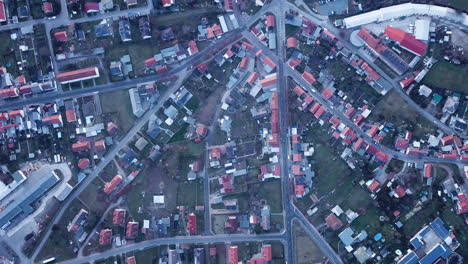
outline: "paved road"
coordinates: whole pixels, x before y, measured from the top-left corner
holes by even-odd
[[[131,244],[99,253],[93,254],[82,258],[59,262],[61,264],[81,264],[104,259],[117,255],[129,252],[142,250],[157,246],[166,245],[193,244],[198,244],[203,245],[215,243],[224,243],[247,242],[256,242],[279,241],[285,244],[286,242],[281,234],[263,234],[254,236],[248,235],[234,235],[230,234],[228,235],[206,236],[189,236],[166,238],[159,238],[142,242],[141,243]]]
[[[49,226],[43,238],[33,254],[32,261],[36,258],[38,254],[41,250],[52,231],[51,227],[59,222],[62,216],[73,200],[80,195],[83,190],[90,184],[116,155],[121,148],[130,142],[133,138],[149,120],[151,116],[157,112],[157,111],[181,85],[190,72],[186,71],[181,71],[179,74],[179,78],[159,99],[158,103],[144,114],[135,124],[122,140],[118,141],[114,146],[102,159],[100,163],[94,168],[93,172],[86,177],[73,191],[65,201]]]

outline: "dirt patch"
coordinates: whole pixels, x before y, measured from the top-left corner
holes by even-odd
[[[194,116],[195,119],[199,122],[206,125],[210,124],[216,111],[217,103],[219,99],[224,91],[224,89],[219,88],[214,90],[208,98],[204,100],[204,102],[197,112]]]
[[[315,263],[325,263],[325,258],[323,254],[317,246],[313,242],[303,229],[301,225],[297,223],[292,226],[294,226],[293,231],[293,237],[295,245],[295,249],[296,263],[302,264]]]

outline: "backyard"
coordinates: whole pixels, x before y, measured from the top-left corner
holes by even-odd
[[[129,131],[133,126],[135,119],[136,119],[133,113],[129,95],[128,90],[120,90],[112,92],[106,93],[101,95],[100,98],[102,110],[106,120],[115,122],[120,129],[125,133]]]
[[[440,61],[434,65],[422,81],[425,84],[430,87],[434,87],[441,88],[463,93],[468,93],[468,86],[466,85],[468,81],[468,67],[459,66],[457,65],[451,64],[445,61]]]

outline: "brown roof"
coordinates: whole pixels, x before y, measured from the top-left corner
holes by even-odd
[[[84,79],[94,78],[99,77],[99,71],[97,67],[89,67],[87,68],[65,72],[57,74],[57,80],[62,83],[67,83],[77,81]]]

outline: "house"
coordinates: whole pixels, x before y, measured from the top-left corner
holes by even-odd
[[[126,261],[126,264],[136,264],[136,260],[135,256],[130,256],[132,257],[128,257]]]
[[[230,246],[228,250],[228,260],[227,264],[238,264],[239,260],[238,255],[238,246],[236,245],[232,246]]]
[[[138,234],[139,227],[139,223],[137,222],[128,222],[126,228],[126,238],[129,239],[135,239]]]
[[[389,26],[387,26],[384,32],[384,35],[389,38],[396,42],[404,49],[418,56],[423,56],[427,48],[427,44],[421,41],[416,39],[415,36],[412,35],[400,29]]]
[[[325,218],[326,223],[328,227],[329,227],[335,231],[339,229],[343,225],[340,219],[333,213],[330,214],[330,215]]]
[[[66,31],[58,31],[60,32],[55,32],[54,35],[55,40],[59,41],[60,42],[67,42],[68,40],[68,35]]]
[[[137,5],[138,1],[136,0],[124,0],[124,1],[127,5],[129,7],[136,5]]]
[[[124,20],[120,20],[118,24],[119,24],[119,33],[120,37],[123,42],[131,41],[132,40],[131,36],[130,25],[129,21],[126,19],[122,19]]]
[[[199,50],[195,41],[193,40],[192,40],[188,42],[188,47],[187,51],[190,56],[191,56],[199,52]]]
[[[81,208],[80,210],[71,221],[67,226],[67,231],[70,232],[76,231],[85,224],[89,214],[85,209]]]
[[[5,9],[5,5],[3,0],[0,0],[0,23],[7,21],[7,19]]]
[[[89,159],[85,158],[84,158],[80,159],[80,160],[77,165],[80,169],[84,170],[85,169],[89,166],[90,162]]]
[[[260,211],[261,220],[260,222],[260,226],[261,226],[263,230],[270,230],[271,228],[270,218],[271,214],[271,210],[269,205],[264,205]]]
[[[187,229],[190,235],[193,235],[197,233],[197,217],[194,213],[190,213],[188,217]]]
[[[63,125],[62,118],[60,114],[56,114],[58,115],[54,115],[48,116],[42,119],[43,124],[45,125],[49,125],[54,127],[55,128],[60,127]]]
[[[94,148],[96,152],[101,152],[105,150],[106,148],[105,141],[103,140],[99,140],[94,142]]]
[[[46,15],[50,15],[53,14],[53,6],[52,2],[43,2],[43,6],[42,7],[43,11]]]
[[[113,224],[116,225],[123,225],[125,222],[126,211],[125,209],[115,208],[113,214]]]
[[[151,38],[151,26],[148,17],[144,16],[139,19],[139,28],[142,38],[143,39],[147,39]]]
[[[122,176],[118,175],[116,175],[111,181],[105,184],[103,191],[108,195],[112,193],[122,181],[123,180]]]
[[[292,48],[297,49],[298,47],[298,40],[294,37],[289,37],[287,40],[287,48]]]
[[[95,2],[86,2],[84,5],[83,12],[87,14],[90,14],[100,12],[100,7],[99,3]]]
[[[79,141],[76,143],[72,144],[72,151],[75,152],[79,152],[86,151],[90,150],[91,146],[89,141]]]
[[[19,96],[19,89],[15,88],[9,88],[5,89],[0,89],[0,98],[6,98],[15,97]]]
[[[175,2],[174,0],[161,0],[163,8],[164,7],[168,7],[172,6]]]
[[[110,135],[114,135],[117,134],[118,130],[118,128],[116,124],[112,122],[109,122],[107,125],[107,131]]]
[[[97,67],[89,67],[87,68],[65,72],[64,72],[57,74],[57,80],[62,84],[66,84],[80,81],[92,79],[100,77],[99,70]]]
[[[458,214],[463,214],[468,212],[468,200],[465,194],[463,193],[461,193],[457,195],[458,200],[456,209],[457,213]]]
[[[112,241],[112,230],[110,229],[104,229],[100,231],[99,242],[100,245],[110,245]]]

